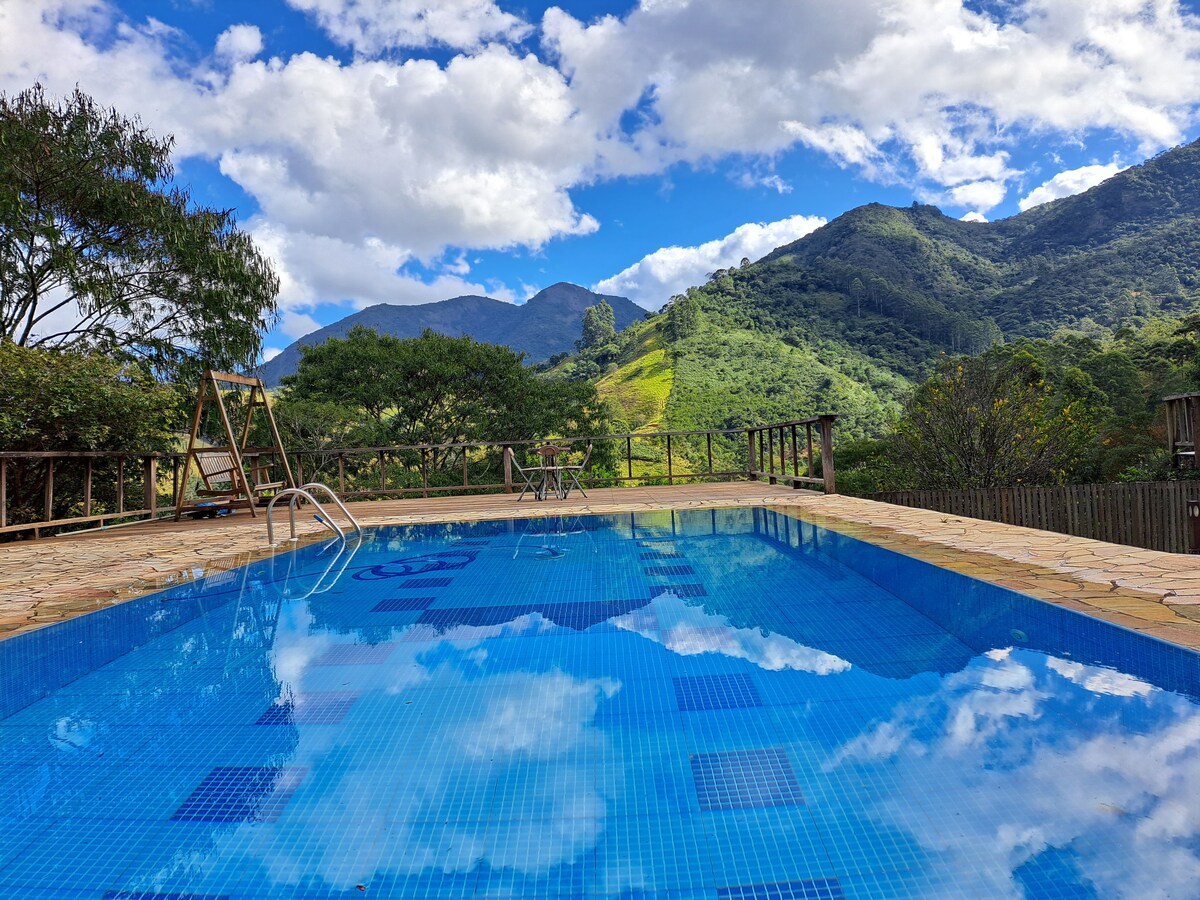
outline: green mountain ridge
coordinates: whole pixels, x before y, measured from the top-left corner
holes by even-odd
[[[619,402],[629,428],[679,429],[732,427],[824,412],[839,413],[841,434],[855,436],[878,434],[915,379],[922,377],[941,354],[976,353],[996,342],[1023,337],[1050,337],[1065,330],[1102,337],[1160,315],[1178,315],[1200,307],[1200,146],[1199,142],[1166,152],[1091,189],[989,224],[956,220],[925,204],[902,208],[871,204],[851,210],[809,235],[741,268],[720,270],[648,322],[637,324],[607,366],[636,372],[640,349],[652,344],[669,365],[670,391],[658,422],[641,422],[626,398],[637,395],[636,381],[625,377]],[[671,306],[693,309],[685,334],[671,329]],[[652,367],[661,390],[664,360]],[[570,360],[556,370],[569,375]],[[660,339],[648,343],[647,328]]]

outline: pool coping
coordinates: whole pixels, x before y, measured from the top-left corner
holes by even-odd
[[[1170,554],[838,495],[826,495],[749,482],[591,490],[588,497],[545,503],[517,503],[513,495],[476,495],[463,497],[354,503],[350,507],[364,526],[453,522],[751,506],[767,507],[906,555],[1189,648],[1200,649],[1200,557]],[[0,545],[0,639],[18,634],[289,550],[295,545],[266,549],[264,520],[243,515],[237,520],[144,523],[123,529]],[[299,546],[319,542],[329,536],[319,525],[303,525]]]

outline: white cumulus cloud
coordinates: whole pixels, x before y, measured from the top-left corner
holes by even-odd
[[[490,0],[352,0],[285,0],[289,5],[310,15],[336,41],[365,54],[375,54],[391,48],[420,47],[437,44],[466,49],[474,48],[489,40],[517,40],[529,32],[529,26],[519,18],[502,10]]]
[[[1031,191],[1017,202],[1022,211],[1047,202],[1079,193],[1100,183],[1126,168],[1115,163],[1103,165],[1090,165],[1061,172]]]
[[[658,309],[673,295],[704,282],[708,274],[717,269],[736,265],[744,258],[756,260],[778,247],[796,240],[826,223],[821,217],[797,215],[776,222],[744,224],[722,238],[689,247],[672,246],[658,249],[622,271],[598,283],[593,289],[600,292],[625,296],[650,309]]]
[[[246,61],[255,57],[261,53],[264,47],[262,33],[258,27],[250,24],[239,24],[230,27],[219,35],[215,47],[216,54],[221,58],[235,62]]]

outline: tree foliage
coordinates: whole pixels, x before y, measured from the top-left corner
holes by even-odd
[[[74,353],[22,347],[8,341],[0,341],[0,451],[32,451],[127,450],[145,452],[170,450],[172,442],[172,426],[177,422],[179,397],[172,386],[158,383],[136,364],[92,353]]]
[[[1082,458],[1095,429],[1082,398],[1057,396],[1037,358],[1025,353],[991,352],[978,356],[947,360],[914,393],[899,424],[898,437],[921,488],[983,488],[1014,484],[1054,483],[1064,481]]]
[[[13,96],[0,95],[0,336],[20,345],[120,353],[142,358],[169,373],[191,358],[222,369],[253,364],[260,349],[262,330],[273,321],[279,282],[268,261],[236,226],[233,213],[195,205],[186,191],[172,184],[171,139],[157,139],[136,120],[102,107],[78,89],[62,102],[49,99],[40,85]]]
[[[553,434],[596,433],[605,418],[593,386],[582,382],[550,381],[522,365],[522,355],[504,347],[479,343],[468,337],[450,337],[427,330],[417,339],[399,339],[357,326],[346,337],[303,349],[298,371],[284,380],[283,406],[299,402],[326,403],[359,414],[367,421],[358,435],[359,443],[424,444],[535,439]]]
[[[612,343],[616,338],[615,315],[611,306],[606,301],[602,300],[584,311],[582,326],[582,334],[579,343],[579,350],[596,350]]]

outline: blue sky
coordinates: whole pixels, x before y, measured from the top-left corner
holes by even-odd
[[[862,202],[933,202],[950,215],[995,218],[1081,190],[1158,151],[1200,136],[1200,24],[1194,6],[1166,0],[758,0],[626,0],[523,4],[493,0],[67,0],[14,0],[0,5],[0,90],[17,91],[37,81],[62,94],[76,86],[176,139],[178,172],[200,202],[232,207],[282,273],[281,320],[265,341],[270,353],[312,329],[374,302],[418,303],[474,292],[517,302],[562,279],[629,297],[651,309],[716,268],[764,254]]]

